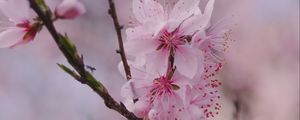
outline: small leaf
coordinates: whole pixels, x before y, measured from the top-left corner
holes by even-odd
[[[45,3],[44,0],[35,0],[38,5],[41,6],[43,5],[44,7]]]
[[[68,53],[74,57],[75,54],[77,54],[77,50],[76,47],[71,41],[66,34],[64,37],[63,35],[59,34],[60,38],[59,45],[60,43],[63,47],[64,48],[68,51]]]
[[[81,81],[81,77],[79,75],[78,76],[76,72],[70,69],[64,65],[63,64],[59,64],[57,63],[58,66],[67,73],[76,79],[80,81]]]
[[[35,1],[40,8],[43,12],[51,15],[52,17],[52,12],[51,11],[46,4],[44,0],[35,0]]]

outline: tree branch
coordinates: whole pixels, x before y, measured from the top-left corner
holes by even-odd
[[[71,65],[76,71],[77,72],[73,71],[65,66],[60,64],[58,64],[60,68],[61,68],[80,82],[87,85],[94,91],[104,100],[105,104],[107,107],[116,111],[125,117],[130,120],[142,120],[134,115],[132,112],[128,111],[124,105],[115,101],[108,92],[104,85],[95,79],[93,75],[85,69],[84,61],[82,56],[78,54],[77,50],[75,45],[71,43],[71,42],[67,36],[64,36],[57,32],[53,24],[52,17],[53,17],[51,12],[48,7],[44,2],[43,0],[29,0],[32,9],[37,13],[39,17],[50,33],[54,39],[60,50],[64,55],[68,61]]]
[[[109,4],[109,11],[108,11],[113,20],[115,29],[117,34],[119,46],[119,50],[118,48],[117,53],[119,53],[121,57],[123,63],[126,76],[127,80],[130,80],[131,78],[131,73],[130,68],[128,64],[124,48],[122,36],[121,30],[124,29],[122,28],[124,27],[119,24],[116,10],[115,5],[113,1],[114,0],[108,0]]]

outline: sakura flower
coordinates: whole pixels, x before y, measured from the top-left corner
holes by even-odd
[[[177,74],[171,73],[164,75],[155,74],[151,73],[147,73],[144,67],[131,66],[132,74],[133,78],[125,84],[122,88],[121,95],[127,99],[127,102],[125,102],[126,107],[133,112],[139,117],[146,118],[153,120],[160,120],[179,119],[177,120],[183,119],[182,117],[184,113],[183,112],[185,108],[183,105],[182,93],[185,93],[181,90],[184,90],[183,87],[188,84],[185,79]],[[123,69],[119,68],[122,74],[124,73]]]
[[[32,24],[30,20],[32,19],[30,15],[30,9],[29,4],[27,0],[3,0],[1,1],[0,2],[0,8],[3,13],[9,18],[9,21],[13,24],[10,26],[3,29],[5,30],[0,33],[0,48],[5,48],[9,47],[11,48],[21,44],[28,43],[28,42],[33,40],[38,30],[39,31],[41,27],[41,25],[37,24]]]
[[[133,12],[137,21],[135,27],[126,29],[127,38],[127,42],[125,44],[125,48],[127,53],[132,56],[135,56],[135,60],[137,64],[143,65],[147,64],[146,69],[151,72],[155,72],[162,73],[166,72],[168,64],[168,60],[169,56],[174,57],[174,65],[176,66],[179,73],[189,78],[193,78],[197,72],[202,72],[204,68],[201,61],[203,57],[201,51],[197,48],[193,47],[192,43],[192,39],[195,34],[199,31],[201,31],[206,28],[209,24],[210,19],[213,8],[214,0],[209,1],[203,14],[199,8],[199,4],[200,0],[180,0],[171,8],[172,5],[166,1],[164,5],[162,5],[154,0],[133,0]]]
[[[58,18],[63,19],[73,19],[85,13],[86,11],[86,10],[83,4],[77,0],[64,0],[63,2],[59,4],[55,10],[55,13]]]
[[[195,84],[191,87],[192,86],[186,86],[185,95],[185,99],[184,97],[185,102],[186,112],[187,113],[186,118],[190,120],[207,120],[207,118],[215,117],[215,115],[218,115],[221,108],[221,105],[217,102],[220,97],[217,87],[222,84],[217,80],[200,80]]]
[[[219,114],[218,111],[221,107],[217,100],[220,98],[217,87],[221,85],[219,81],[214,79],[212,80],[199,78],[200,74],[196,74],[195,80],[191,80],[179,74],[174,69],[170,72],[164,75],[155,74],[146,72],[145,67],[142,67],[131,64],[132,76],[133,78],[125,84],[122,88],[121,95],[127,99],[124,102],[126,107],[138,116],[138,117],[147,118],[151,120],[207,120],[207,118],[213,117],[217,114]],[[119,69],[125,78],[125,73],[120,63]]]
[[[224,54],[229,47],[230,43],[234,40],[231,39],[231,34],[232,30],[230,29],[229,28],[230,24],[226,24],[224,19],[217,23],[212,26],[208,26],[208,28],[202,31],[200,31],[194,36],[193,41],[193,45],[199,49],[200,50],[201,50],[204,56],[203,60],[204,64],[204,68],[205,70],[204,74],[208,77],[214,76],[222,67],[224,62],[225,62],[224,55]]]

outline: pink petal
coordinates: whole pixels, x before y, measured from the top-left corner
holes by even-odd
[[[157,30],[161,30],[164,26],[165,25],[163,21],[163,23],[152,22],[148,22],[143,24],[132,28],[127,28],[126,30],[126,34],[127,40],[134,40],[143,38],[144,36],[148,36],[152,37],[156,35],[157,32],[160,32]]]
[[[196,75],[198,68],[198,62],[197,55],[193,49],[188,47],[182,47],[177,50],[175,56],[175,60],[174,62],[177,68],[178,72],[187,77],[191,79]]]
[[[205,7],[205,11],[203,15],[201,14],[199,14],[190,18],[184,22],[182,26],[184,27],[182,28],[184,32],[184,34],[188,34],[190,35],[196,32],[197,31],[201,31],[205,29],[209,26],[210,18],[211,20],[211,15],[213,11],[213,7],[214,3],[215,0],[210,0],[207,4],[206,9]]]
[[[152,53],[147,56],[146,57],[146,71],[150,73],[155,74],[161,75],[165,74],[168,66],[168,59],[169,55],[168,52],[164,51],[156,51]]]
[[[204,14],[205,18],[207,18],[206,21],[208,24],[209,22],[210,21],[214,6],[215,0],[209,0],[206,6]]]
[[[146,76],[147,73],[145,72],[145,68],[141,66],[135,65],[134,62],[130,61],[127,61],[130,67],[131,72],[131,76],[132,74],[133,78],[137,79],[141,79],[145,77],[143,76]],[[120,62],[118,66],[118,69],[120,73],[121,73],[124,78],[126,78],[125,72],[123,64],[123,62]]]
[[[156,49],[159,45],[158,41],[152,39],[151,36],[144,36],[144,38],[133,40],[128,41],[124,43],[125,50],[128,55],[137,56],[146,55],[144,54],[149,53],[155,51]]]
[[[141,97],[148,93],[151,88],[151,86],[150,86],[152,82],[153,81],[148,80],[144,81],[146,80],[136,79],[131,79],[131,80],[127,82],[127,83],[122,86],[121,91],[121,95],[122,97],[132,99],[136,99]]]
[[[158,28],[154,26],[158,26],[157,23],[158,22],[148,22],[141,25],[138,25],[134,27],[130,28],[127,28],[125,32],[126,32],[127,40],[131,40],[139,38],[145,35],[153,35]]]
[[[193,79],[194,80],[199,81],[199,79],[201,79],[203,75],[204,69],[204,56],[202,52],[203,51],[196,49],[198,50],[194,50],[196,51],[197,61],[198,61],[197,72]]]
[[[182,89],[185,89],[185,93],[183,94],[184,96],[183,97],[184,103],[186,106],[190,106],[189,105],[193,98],[192,89],[191,87],[193,86],[187,86]]]
[[[141,56],[136,56],[135,61],[134,59],[134,64],[138,65],[139,66],[144,66],[146,63],[146,57],[145,56],[147,55],[139,55]]]
[[[193,15],[194,14],[200,14],[201,12],[200,8],[199,7],[200,0],[179,0],[175,5],[170,15],[170,19],[174,19],[178,21],[182,21],[187,18]]]
[[[148,75],[145,71],[143,67],[133,65],[130,61],[129,61],[132,78],[132,79],[125,84],[121,89],[121,95],[126,98],[129,98],[134,99],[142,96],[146,94],[144,93],[147,93],[149,89],[150,84],[151,86],[152,81],[147,79],[146,76]],[[124,77],[124,78],[126,77],[125,74],[122,62],[120,62],[120,64],[118,66],[120,72]]]
[[[128,98],[123,100],[122,101],[122,102],[126,107],[129,111],[133,112],[134,108],[134,101],[133,100],[129,98],[128,100]]]
[[[193,36],[192,41],[192,46],[196,48],[200,48],[199,47],[203,42],[207,40],[206,32],[207,31],[203,30],[198,32]]]
[[[132,81],[129,81],[127,82],[122,86],[121,91],[121,96],[128,99],[134,99],[135,97],[135,96],[132,86]]]
[[[148,115],[149,119],[153,120],[157,120],[158,119],[157,116],[158,112],[156,111],[158,110],[152,109],[150,110]]]
[[[180,88],[184,88],[187,86],[185,85],[192,86],[194,85],[192,83],[194,82],[191,82],[191,79],[189,79],[186,77],[182,75],[177,71],[176,70],[172,78],[174,82],[172,83],[180,87]],[[183,89],[179,89],[178,91],[177,89],[177,93],[181,95],[183,95],[186,93],[181,90]],[[179,93],[182,92],[184,93]]]
[[[203,117],[206,115],[203,114],[203,110],[198,107],[199,106],[192,105],[190,107],[189,105],[188,111],[190,112],[188,112],[191,118],[189,119],[194,120],[204,120],[207,119]]]
[[[139,100],[134,104],[134,107],[133,111],[137,117],[147,117],[147,115],[150,109],[150,102],[143,100]]]
[[[133,28],[127,28],[126,31],[125,30],[127,40],[134,40],[139,38],[143,36],[148,34],[148,32],[144,32],[148,30],[149,29],[144,29],[147,28],[143,25],[140,25],[142,26],[138,26]]]
[[[160,21],[164,19],[164,10],[162,6],[160,4],[153,0],[133,0],[133,12],[137,20],[142,23],[145,23],[149,21]]]
[[[24,21],[25,20],[29,19],[30,11],[30,7],[28,1],[29,0],[8,0],[0,3],[0,8],[4,14],[5,15],[11,20],[16,23],[20,23]]]
[[[0,33],[0,48],[6,48],[14,46],[17,44],[18,44],[23,41],[23,37],[25,34],[24,30],[19,28],[10,28]]]
[[[174,92],[175,93],[166,94],[161,97],[160,97],[154,101],[153,105],[154,105],[152,109],[149,113],[150,118],[157,120],[173,120],[177,119],[179,120],[181,118],[184,111],[184,105],[183,107],[182,99],[178,94]]]

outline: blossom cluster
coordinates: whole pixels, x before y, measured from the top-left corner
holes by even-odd
[[[127,40],[124,45],[126,54],[133,59],[129,61],[132,77],[122,88],[121,95],[125,98],[124,102],[125,106],[137,116],[143,118],[153,120],[205,120],[213,117],[219,113],[221,106],[218,102],[220,95],[217,88],[222,84],[215,77],[216,73],[221,69],[224,62],[223,52],[228,48],[230,30],[225,28],[220,24],[211,25],[210,22],[214,6],[215,0],[209,0],[203,12],[199,6],[201,0],[179,0],[176,2],[153,0],[133,0],[132,9],[135,20],[131,23],[131,27],[126,29]],[[119,66],[120,73],[125,74],[124,70],[120,68],[122,65],[122,61]]]
[[[33,40],[38,32],[42,29],[43,25],[42,21],[38,18],[30,8],[30,6],[28,0],[0,0],[0,9],[3,13],[5,16],[9,18],[9,23],[4,27],[0,29],[0,48],[12,48],[18,45],[27,43]],[[57,6],[55,10],[55,14],[53,17],[53,21],[57,20],[58,19],[73,19],[85,13],[85,9],[82,3],[77,0],[64,0]],[[17,8],[18,10],[15,9]]]
[[[121,94],[124,98],[124,105],[138,117],[153,120],[206,120],[219,114],[221,107],[219,103],[220,95],[218,90],[221,82],[217,80],[215,76],[222,68],[224,61],[223,53],[227,50],[231,30],[227,28],[221,23],[211,25],[211,19],[214,6],[215,0],[208,0],[204,10],[200,10],[200,0],[175,0],[178,2],[169,2],[172,0],[133,0],[132,9],[134,16],[134,20],[126,30],[126,39],[124,46],[126,55],[131,58],[128,62],[130,67],[131,75],[125,75],[125,71],[121,68],[123,63],[119,63],[119,71],[126,77],[130,76],[131,79],[122,87]],[[8,26],[0,30],[0,48],[11,48],[21,44],[27,43],[33,40],[38,32],[42,29],[44,23],[32,10],[27,0],[0,0],[0,8],[4,15],[8,17],[10,22]],[[77,0],[64,0],[56,7],[54,12],[50,11],[52,22],[61,19],[73,19],[85,13],[85,7]]]

